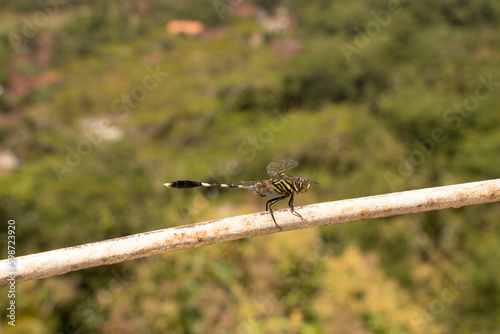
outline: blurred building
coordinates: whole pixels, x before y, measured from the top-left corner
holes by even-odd
[[[194,20],[173,20],[168,22],[166,28],[167,32],[172,35],[178,35],[183,34],[189,36],[198,36],[204,32],[205,28],[204,24],[200,21]]]

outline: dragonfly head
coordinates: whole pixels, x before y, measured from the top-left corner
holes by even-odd
[[[312,181],[311,181],[307,178],[302,176],[298,178],[297,191],[300,193],[306,193],[312,183],[317,183]]]

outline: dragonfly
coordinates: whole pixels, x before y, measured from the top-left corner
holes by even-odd
[[[268,164],[266,170],[270,177],[264,180],[250,181],[241,180],[241,184],[210,183],[186,180],[181,180],[163,184],[171,188],[217,187],[239,188],[252,190],[258,196],[263,197],[270,196],[274,197],[266,202],[266,211],[269,211],[276,226],[281,230],[283,229],[276,222],[272,208],[272,205],[284,199],[290,197],[288,204],[293,214],[305,220],[294,208],[294,195],[297,193],[306,193],[312,184],[317,184],[317,182],[311,181],[305,177],[293,177],[284,173],[300,164],[297,161],[286,158],[274,161]]]

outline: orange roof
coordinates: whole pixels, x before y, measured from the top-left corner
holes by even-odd
[[[190,36],[195,36],[201,34],[205,29],[204,25],[201,21],[193,20],[173,20],[167,23],[166,29],[168,33],[173,35],[184,34]]]

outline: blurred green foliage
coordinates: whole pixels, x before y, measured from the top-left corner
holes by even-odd
[[[0,12],[0,149],[16,153],[20,167],[0,175],[0,221],[16,220],[16,252],[18,256],[216,218],[261,211],[263,200],[239,191],[168,191],[162,183],[186,178],[222,182],[264,178],[266,163],[287,156],[301,162],[296,172],[319,182],[307,195],[297,197],[297,205],[494,178],[499,161],[500,45],[498,38],[500,3],[485,0],[407,1],[358,0],[285,2],[293,25],[282,33],[265,33],[256,13],[248,17],[241,14],[247,2],[168,2],[156,0],[135,2],[45,1],[36,5],[27,1],[8,2]],[[498,204],[492,204],[286,233],[227,243],[108,266],[17,285],[17,325],[34,333],[56,332],[155,333],[492,333],[499,332],[500,298]],[[198,37],[168,35],[164,25],[172,19],[201,19],[208,29]],[[274,14],[279,2],[264,0],[255,3]],[[5,227],[2,223],[0,246],[6,250]],[[4,317],[2,332],[13,332]],[[8,298],[1,298],[0,307],[5,310]]]

